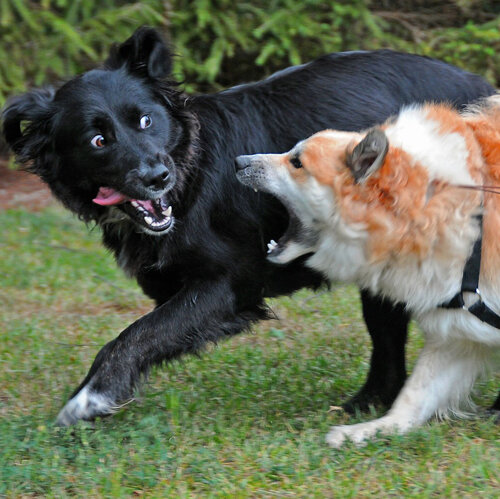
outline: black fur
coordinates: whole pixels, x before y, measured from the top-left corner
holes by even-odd
[[[143,27],[124,43],[114,48],[104,67],[79,76],[56,90],[37,90],[12,100],[4,110],[4,135],[21,162],[47,182],[56,196],[85,221],[94,220],[102,226],[103,240],[124,270],[138,281],[144,292],[155,300],[158,307],[134,323],[100,351],[84,381],[73,395],[85,387],[116,405],[132,397],[135,386],[151,366],[199,350],[207,342],[234,335],[267,315],[263,297],[290,293],[303,286],[319,287],[323,278],[302,266],[301,260],[281,268],[266,261],[266,243],[284,233],[288,221],[285,209],[272,197],[244,188],[234,177],[234,157],[243,154],[286,151],[298,141],[324,128],[355,130],[366,129],[396,113],[403,105],[427,100],[451,102],[458,107],[495,91],[479,77],[432,59],[388,51],[360,52],[327,55],[303,66],[280,72],[261,82],[239,86],[214,95],[186,96],[169,78],[171,55],[156,31]],[[401,304],[396,306],[362,292],[364,318],[374,342],[371,370],[365,387],[346,407],[363,406],[373,402],[391,403],[405,380],[404,348],[408,319]],[[161,195],[173,208],[174,226],[158,236],[146,232],[116,207],[99,206],[91,201],[105,185],[133,199],[154,199]],[[83,413],[66,407],[58,419],[63,425],[109,412],[91,403]],[[152,188],[144,179],[151,167],[169,170],[168,178]],[[88,144],[96,132],[108,137],[104,150],[95,150]],[[154,123],[146,130],[137,129],[138,120],[143,113],[151,114]]]

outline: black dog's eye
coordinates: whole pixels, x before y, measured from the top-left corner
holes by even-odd
[[[291,163],[293,167],[298,169],[303,167],[303,166],[298,156],[294,156],[294,157],[290,159],[290,163]]]
[[[145,129],[151,126],[152,122],[152,120],[150,116],[148,115],[143,115],[140,119],[140,127],[141,129]]]
[[[103,136],[103,135],[98,134],[91,139],[91,143],[93,147],[97,148],[101,148],[104,147],[106,142],[104,137]]]

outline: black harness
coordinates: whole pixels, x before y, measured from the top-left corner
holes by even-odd
[[[483,215],[479,213],[476,217],[479,223],[480,232],[478,238],[475,242],[472,253],[466,262],[463,274],[461,290],[449,301],[438,306],[442,308],[466,310],[482,321],[496,328],[500,329],[500,317],[483,302],[479,288],[479,279],[481,263],[482,240],[483,226]],[[468,308],[464,301],[464,292],[474,293],[479,299]]]

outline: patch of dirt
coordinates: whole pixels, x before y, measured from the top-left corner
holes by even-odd
[[[9,169],[7,161],[0,159],[0,211],[5,209],[22,207],[31,211],[38,211],[55,201],[48,188],[37,176],[23,171]]]

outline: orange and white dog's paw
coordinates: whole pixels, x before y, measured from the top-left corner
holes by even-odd
[[[369,422],[350,425],[341,425],[332,427],[326,438],[327,444],[335,448],[339,448],[348,440],[359,446],[366,445],[367,441],[375,436],[379,433],[384,434],[400,434],[405,433],[414,425],[411,419],[405,418],[396,418],[390,415],[387,415],[378,419]]]
[[[378,428],[372,424],[373,422],[363,423],[352,425],[341,425],[332,427],[326,438],[326,443],[333,448],[339,448],[345,444],[348,440],[359,446],[365,445],[367,440],[376,434]]]

